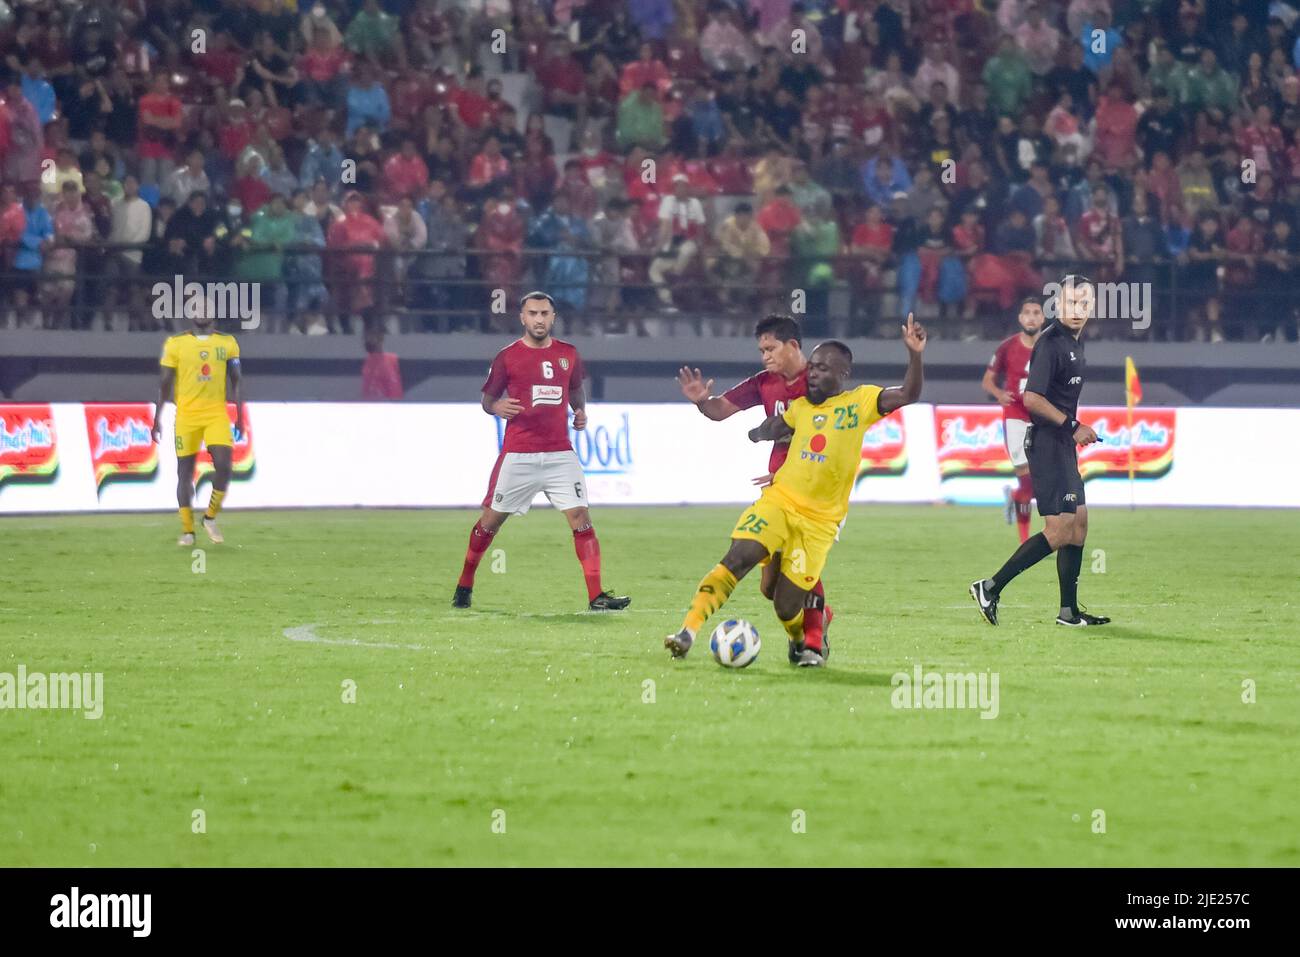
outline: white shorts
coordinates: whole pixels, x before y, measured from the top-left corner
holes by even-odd
[[[545,452],[504,452],[500,454],[492,473],[483,506],[502,513],[522,515],[528,512],[537,493],[543,492],[553,507],[562,510],[588,506],[585,477],[576,453],[571,450]]]
[[[1014,418],[1004,418],[1004,428],[1006,447],[1013,466],[1018,468],[1027,467],[1028,463],[1027,455],[1024,447],[1026,432],[1029,423],[1025,420]]]

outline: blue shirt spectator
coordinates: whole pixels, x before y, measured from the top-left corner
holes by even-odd
[[[378,132],[384,132],[391,118],[391,111],[389,99],[384,87],[364,70],[348,88],[347,99],[348,114],[346,131],[348,138],[352,136],[358,128],[364,125],[375,127]]]
[[[339,189],[342,182],[342,165],[344,161],[343,153],[334,141],[334,134],[326,132],[320,140],[311,140],[300,170],[299,181],[301,188],[310,189],[318,178],[323,178],[330,187],[332,196]]]
[[[37,272],[42,268],[43,262],[42,242],[54,239],[54,227],[52,218],[44,205],[38,202],[33,205],[25,203],[26,223],[14,261],[14,269]]]
[[[24,97],[33,104],[42,125],[48,124],[53,120],[56,110],[56,96],[52,86],[47,80],[39,76],[34,76],[24,73],[21,82]]]
[[[1123,41],[1121,33],[1113,27],[1102,28],[1089,22],[1084,24],[1081,40],[1084,51],[1084,65],[1095,74],[1099,74],[1103,68],[1110,64],[1114,51]]]
[[[886,208],[890,206],[894,194],[898,192],[906,193],[911,190],[912,180],[899,156],[887,157],[882,156],[868,161],[862,166],[862,175],[865,191],[872,202]],[[883,181],[877,171],[878,163],[883,160],[889,164],[890,172],[888,181]]]

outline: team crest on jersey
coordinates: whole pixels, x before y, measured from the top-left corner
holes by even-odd
[[[567,358],[561,357],[559,360],[559,365],[563,371],[568,371],[569,367],[569,362]]]
[[[205,350],[201,350],[199,353],[199,359],[206,361],[208,358],[208,352]]]
[[[813,416],[812,422],[815,428],[820,430],[824,427],[827,421],[827,416],[823,414],[817,414]]]

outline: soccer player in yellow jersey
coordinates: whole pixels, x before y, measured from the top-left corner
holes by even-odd
[[[731,536],[731,547],[718,565],[702,579],[680,630],[664,640],[674,658],[684,658],[707,619],[724,604],[740,580],[769,555],[780,553],[780,573],[772,600],[791,642],[790,659],[801,667],[824,666],[827,650],[803,645],[803,614],[809,591],[820,578],[858,474],[864,433],[875,421],[920,398],[923,381],[922,353],[926,343],[926,332],[910,313],[901,334],[910,357],[902,386],[884,388],[869,384],[846,390],[853,355],[845,344],[831,339],[815,348],[807,364],[807,396],[795,399],[781,415],[774,415],[748,434],[753,442],[791,438],[788,457],[757,501],[743,512]]]
[[[240,352],[235,337],[216,332],[213,318],[194,317],[192,330],[166,339],[161,359],[161,378],[152,431],[154,442],[161,441],[161,411],[173,392],[176,404],[175,443],[178,467],[177,496],[182,532],[177,545],[192,546],[195,540],[192,504],[196,455],[204,445],[212,456],[214,470],[211,495],[202,523],[211,542],[220,543],[224,540],[215,522],[231,478],[234,437],[227,411],[227,384],[237,408],[235,430],[243,432],[244,411],[240,395]]]

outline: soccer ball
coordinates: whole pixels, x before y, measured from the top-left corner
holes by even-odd
[[[716,628],[711,635],[709,646],[714,659],[721,665],[728,668],[744,668],[751,664],[758,656],[761,646],[758,632],[749,622],[741,620],[728,620]]]

